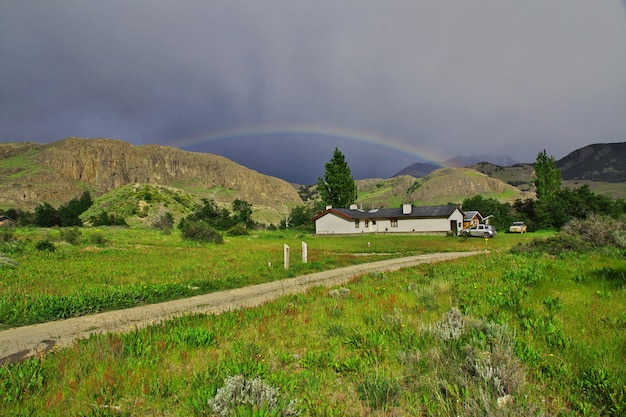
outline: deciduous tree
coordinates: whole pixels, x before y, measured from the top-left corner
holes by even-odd
[[[559,223],[562,224],[563,212],[563,208],[559,201],[558,197],[561,190],[561,185],[562,181],[560,172],[553,157],[548,156],[544,148],[537,156],[534,166],[536,177],[534,182],[536,187],[537,201],[535,209],[535,214],[540,227],[558,227]]]

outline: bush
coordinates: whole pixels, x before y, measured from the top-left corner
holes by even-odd
[[[240,223],[229,229],[226,233],[229,236],[244,236],[249,235],[249,231],[248,230],[243,224]]]
[[[169,235],[173,229],[174,221],[173,215],[169,212],[161,210],[152,224],[153,227],[160,230],[165,234]]]
[[[44,251],[53,252],[57,249],[53,243],[46,239],[38,241],[35,245],[35,248],[40,251]]]
[[[584,219],[573,219],[567,222],[562,228],[562,232],[570,236],[576,236],[596,247],[600,247],[618,244],[619,234],[626,231],[626,224],[621,220],[615,219],[611,217],[592,214]]]
[[[214,414],[219,417],[227,417],[235,415],[264,415],[290,417],[291,416],[298,416],[299,412],[295,408],[295,403],[291,401],[287,403],[281,400],[278,390],[266,383],[259,377],[249,380],[240,375],[225,378],[225,386],[219,389],[213,399],[208,400],[208,404]],[[246,410],[250,410],[254,413],[243,414]]]
[[[441,320],[433,324],[428,330],[432,334],[439,340],[446,342],[452,340],[458,340],[463,334],[465,330],[465,320],[461,312],[456,308],[452,308]]]
[[[97,216],[92,216],[89,220],[92,226],[128,226],[124,218],[118,217],[113,214],[110,214],[102,210]]]
[[[17,266],[17,263],[13,260],[5,255],[4,253],[0,252],[0,267],[6,266],[7,267],[13,268]]]
[[[82,236],[82,232],[76,227],[70,228],[60,228],[60,239],[72,245],[76,245],[79,244]]]
[[[89,239],[90,243],[95,245],[102,246],[107,245],[108,241],[105,236],[101,233],[97,232],[89,236]]]
[[[3,226],[1,227],[0,228],[0,242],[10,242],[14,240],[14,233],[15,227]]]
[[[525,244],[519,244],[511,249],[511,253],[517,254],[528,253],[545,253],[556,256],[564,252],[572,252],[583,253],[588,251],[591,249],[591,245],[579,237],[563,234],[559,234],[559,235],[545,239],[537,239]]]
[[[186,220],[181,226],[181,230],[183,239],[190,240],[198,242],[213,243],[219,244],[223,243],[223,238],[218,232],[207,224],[201,221],[194,221]]]

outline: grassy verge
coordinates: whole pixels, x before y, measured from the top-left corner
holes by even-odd
[[[198,244],[182,241],[178,234],[166,235],[150,229],[101,228],[97,229],[78,229],[79,236],[68,239],[64,230],[21,229],[16,231],[11,239],[0,244],[0,252],[7,261],[0,266],[2,281],[0,288],[0,327],[25,325],[157,302],[271,281],[370,261],[425,253],[488,248],[496,250],[510,246],[516,239],[506,236],[486,242],[482,239],[464,239],[452,237],[375,235],[365,236],[319,236],[289,232],[264,232],[249,236],[227,238],[224,245]],[[283,267],[283,244],[292,247],[291,266],[287,271]],[[308,263],[301,262],[301,241],[308,245]]]
[[[285,297],[257,308],[216,315],[197,315],[126,333],[94,336],[41,358],[0,368],[0,415],[168,415],[172,416],[259,415],[354,416],[358,415],[501,416],[551,415],[618,416],[626,414],[626,315],[626,259],[623,252],[612,250],[553,256],[537,254],[511,254],[504,250],[493,250],[489,255],[406,269],[389,274],[367,274],[338,289],[316,288],[304,294]],[[476,245],[483,239],[454,239],[454,243]],[[242,392],[255,393],[258,403],[237,394]],[[339,242],[327,241],[323,245],[330,247]]]

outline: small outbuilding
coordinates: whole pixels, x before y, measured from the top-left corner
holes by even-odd
[[[477,211],[471,210],[473,211],[465,211],[464,214],[463,224],[463,228],[468,229],[466,228],[480,224],[484,222],[484,219],[482,215]]]
[[[12,219],[4,215],[0,215],[0,227],[5,226],[11,226],[15,224],[15,221]]]
[[[462,229],[464,216],[460,208],[455,205],[429,206],[414,206],[410,204],[405,204],[400,208],[385,208],[366,210],[359,209],[356,204],[347,209],[330,207],[313,217],[315,225],[316,234],[351,234],[374,233],[397,233],[456,234]]]

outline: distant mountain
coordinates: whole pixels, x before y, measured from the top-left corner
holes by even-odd
[[[439,164],[427,162],[423,163],[419,162],[421,163],[416,163],[403,169],[393,176],[395,177],[408,175],[416,178],[420,178],[424,177],[429,174],[433,171],[442,167],[443,164]]]
[[[441,163],[429,162],[419,162],[405,168],[400,171],[394,176],[409,175],[418,178],[424,177],[437,169],[444,167],[449,167],[464,168],[476,164],[484,162],[500,166],[511,166],[517,164],[517,162],[506,156],[471,155],[462,156],[458,155]]]
[[[555,162],[561,171],[564,187],[575,188],[587,185],[596,193],[613,198],[626,198],[626,181],[626,142],[618,143],[594,144],[575,150],[560,160]],[[488,163],[478,163],[469,167],[519,188],[524,191],[533,191],[535,178],[534,167],[532,163],[524,164],[517,164],[505,167]]]
[[[62,140],[46,144],[28,143],[0,143],[0,207],[7,208],[33,209],[36,205],[44,201],[54,205],[63,204],[87,190],[95,197],[129,184],[146,184],[178,188],[197,197],[213,198],[217,202],[228,203],[241,198],[256,207],[269,207],[282,212],[285,205],[303,204],[293,186],[284,180],[264,175],[218,155],[185,151],[175,148],[156,145],[135,146],[119,140],[102,139],[67,138]]]
[[[613,183],[626,181],[626,142],[618,143],[601,143],[589,145],[572,152],[557,162],[557,165],[561,171],[563,180],[587,180]]]
[[[483,162],[485,162],[500,166],[506,167],[514,165],[518,163],[518,162],[507,156],[503,155],[496,156],[490,155],[466,155],[464,156],[458,155],[454,157],[445,161],[444,163],[446,166],[463,168],[466,167]]]

